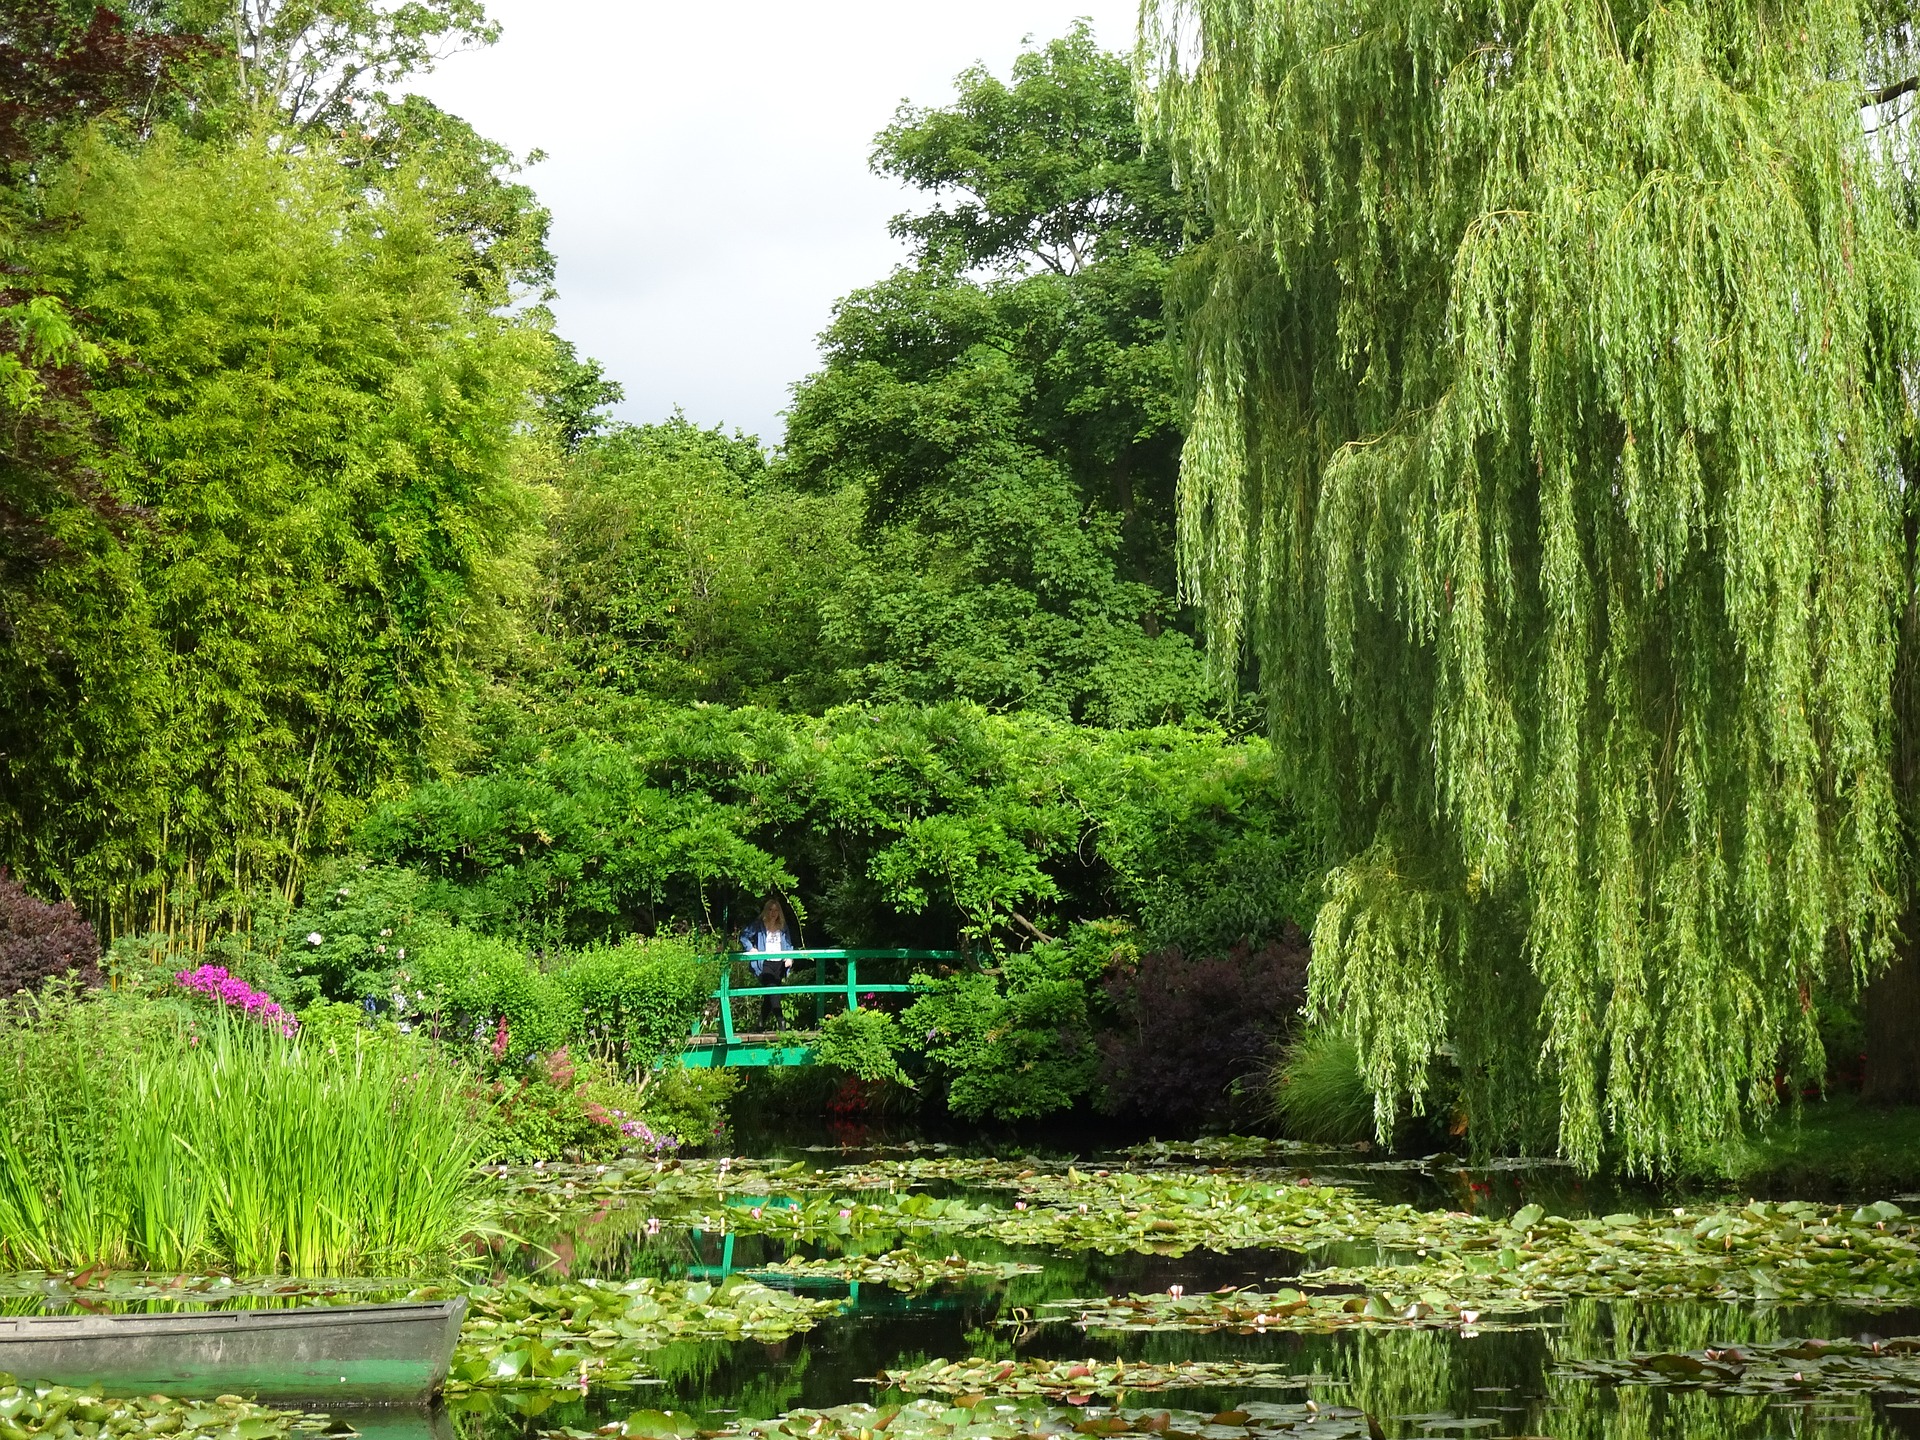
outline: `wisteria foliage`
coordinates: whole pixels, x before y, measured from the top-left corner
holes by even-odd
[[[1252,652],[1301,795],[1318,798],[1336,862],[1316,929],[1313,1004],[1357,1039],[1382,1122],[1432,1101],[1437,1056],[1455,1061],[1474,1134],[1554,1137],[1569,1156],[1654,1169],[1725,1136],[1773,1100],[1776,1068],[1818,1068],[1817,999],[1884,964],[1899,906],[1900,830],[1889,764],[1895,614],[1907,585],[1901,462],[1913,429],[1920,280],[1905,195],[1900,100],[1869,104],[1908,64],[1908,16],[1838,0],[1145,0],[1141,44],[1141,102],[1213,227],[1176,282],[1175,308],[1193,409],[1180,492],[1183,585],[1205,608],[1218,663]]]

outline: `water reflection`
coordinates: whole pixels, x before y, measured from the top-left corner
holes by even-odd
[[[654,1373],[644,1385],[539,1393],[492,1392],[458,1397],[448,1415],[354,1420],[370,1440],[525,1440],[559,1431],[591,1432],[638,1409],[688,1411],[709,1431],[740,1418],[895,1399],[873,1379],[884,1371],[962,1358],[1253,1361],[1321,1377],[1309,1390],[1316,1403],[1365,1408],[1388,1440],[1462,1435],[1592,1440],[1812,1440],[1816,1437],[1920,1438],[1920,1398],[1894,1391],[1835,1400],[1607,1384],[1566,1371],[1567,1362],[1805,1337],[1920,1334],[1920,1312],[1749,1304],[1580,1301],[1543,1313],[1540,1327],[1497,1331],[1346,1329],[1331,1333],[1084,1332],[1046,1302],[1086,1296],[1284,1286],[1321,1259],[1278,1248],[1168,1254],[1057,1253],[985,1239],[891,1231],[798,1245],[779,1237],[678,1229],[649,1218],[643,1206],[610,1201],[584,1218],[501,1243],[480,1275],[723,1280],[734,1273],[847,1299],[843,1312],[790,1340],[678,1343],[647,1355]],[[1351,1185],[1384,1200],[1505,1215],[1532,1201],[1564,1215],[1671,1204],[1678,1197],[1586,1184],[1557,1165],[1473,1170],[1447,1157],[1384,1164],[1350,1151],[1292,1152],[1259,1168]],[[780,1275],[783,1262],[853,1253],[878,1254],[905,1244],[985,1262],[1026,1261],[1039,1269],[999,1281],[940,1285],[924,1293]],[[1222,1389],[1132,1393],[1127,1402],[1217,1412],[1261,1395]],[[770,1146],[759,1153],[832,1166],[879,1157]],[[944,1181],[944,1191],[973,1203],[1008,1204],[1006,1192]],[[16,1292],[0,1309],[65,1302],[57,1294]],[[151,1308],[235,1301],[209,1295],[134,1302]]]
[[[1785,1440],[1789,1437],[1920,1437],[1920,1411],[1901,1393],[1814,1402],[1771,1395],[1710,1395],[1674,1388],[1618,1387],[1559,1372],[1564,1360],[1686,1350],[1799,1336],[1920,1334],[1920,1313],[1828,1307],[1581,1301],[1547,1312],[1540,1328],[1502,1332],[1347,1330],[1325,1335],[1083,1331],[1043,1308],[1046,1301],[1094,1295],[1272,1285],[1298,1277],[1307,1260],[1293,1251],[1258,1249],[1184,1255],[1053,1253],[977,1239],[921,1240],[976,1260],[1026,1260],[1040,1271],[985,1285],[944,1285],[916,1296],[873,1285],[847,1287],[847,1310],[808,1333],[781,1342],[689,1345],[660,1352],[658,1384],[637,1401],[634,1392],[530,1400],[491,1396],[463,1402],[462,1423],[477,1440],[505,1440],[563,1429],[590,1431],[639,1405],[687,1411],[712,1430],[736,1418],[908,1398],[885,1391],[872,1379],[884,1370],[968,1357],[1175,1361],[1246,1359],[1325,1377],[1309,1392],[1319,1404],[1363,1407],[1378,1419],[1383,1437],[1549,1437],[1553,1440]],[[545,1250],[572,1274],[722,1277],[743,1272],[776,1284],[782,1259],[836,1253],[830,1243],[796,1247],[775,1237],[656,1231],[615,1208]],[[1257,1395],[1192,1389],[1132,1396],[1128,1401],[1215,1412]],[[875,1252],[902,1242],[891,1234],[846,1242]],[[1515,1188],[1501,1202],[1529,1193]]]

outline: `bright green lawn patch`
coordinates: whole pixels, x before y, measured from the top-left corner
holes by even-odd
[[[1732,1143],[1716,1159],[1721,1174],[1748,1193],[1776,1195],[1787,1193],[1844,1191],[1873,1199],[1891,1192],[1920,1189],[1920,1107],[1885,1108],[1868,1105],[1851,1095],[1837,1095],[1823,1102],[1808,1103],[1796,1111],[1785,1111],[1760,1136]]]

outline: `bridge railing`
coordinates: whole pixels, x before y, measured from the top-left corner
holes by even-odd
[[[718,1030],[710,1034],[703,1033],[704,1019],[695,1021],[682,1062],[693,1068],[807,1063],[811,1056],[808,1046],[780,1045],[774,1036],[759,1034],[743,1036],[736,1030],[732,1003],[738,998],[773,997],[778,1000],[807,995],[815,996],[816,1022],[824,1018],[830,1000],[844,999],[848,1010],[860,1008],[860,995],[920,993],[926,988],[909,983],[862,981],[858,973],[862,962],[907,961],[950,963],[960,960],[959,951],[919,949],[802,949],[777,952],[744,952],[728,955],[713,997],[717,1002]],[[814,961],[817,974],[824,977],[830,962],[845,961],[845,979],[802,984],[784,982],[761,985],[734,985],[733,964],[743,959],[782,959],[794,964]]]

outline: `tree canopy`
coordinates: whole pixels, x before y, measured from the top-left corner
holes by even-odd
[[[1173,483],[1178,443],[1177,398],[1160,306],[1168,263],[1184,241],[1183,210],[1163,154],[1143,151],[1125,62],[1098,49],[1084,26],[1018,59],[1011,85],[979,69],[961,74],[951,106],[902,110],[879,138],[874,167],[925,188],[932,204],[893,223],[915,242],[916,262],[842,302],[825,337],[826,366],[796,389],[783,469],[799,486],[857,494],[866,554],[828,606],[827,634],[849,699],[926,701],[956,695],[1001,709],[1032,709],[1100,724],[1150,724],[1206,713],[1212,706],[1186,616],[1173,601]]]
[[[1315,934],[1314,1002],[1356,1038],[1383,1120],[1422,1098],[1443,1053],[1456,1064],[1483,1140],[1542,1133],[1588,1164],[1608,1149],[1640,1168],[1719,1139],[1773,1099],[1776,1066],[1818,1071],[1815,1005],[1885,962],[1900,906],[1901,827],[1889,767],[1893,618],[1904,597],[1919,273],[1899,152],[1862,126],[1862,98],[1902,72],[1907,17],[1841,0],[1753,3],[1162,0],[1150,7],[1142,51],[1152,127],[1212,223],[1173,283],[1191,412],[1180,483],[1182,582],[1206,606],[1213,657],[1257,654],[1283,756],[1305,801],[1317,805],[1334,864]]]
[[[476,306],[462,282],[463,252],[445,242],[422,189],[400,184],[380,206],[363,204],[332,155],[286,156],[262,144],[206,149],[158,139],[131,155],[103,143],[82,147],[45,202],[61,223],[31,249],[37,284],[81,316],[103,357],[89,392],[97,432],[84,458],[108,490],[139,510],[117,529],[70,510],[50,517],[65,551],[0,598],[8,645],[1,653],[0,816],[23,874],[98,897],[121,926],[162,919],[176,880],[209,873],[217,889],[296,882],[301,855],[352,820],[366,797],[458,748],[463,689],[510,624],[504,609],[531,509],[514,467],[530,387],[547,359],[545,337]]]

